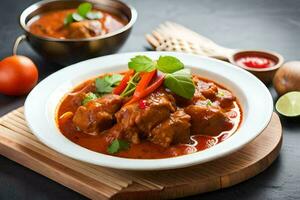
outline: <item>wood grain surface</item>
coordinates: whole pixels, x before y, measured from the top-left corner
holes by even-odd
[[[60,154],[40,143],[27,126],[23,113],[22,107],[0,118],[0,154],[57,182],[92,199],[155,199],[160,199],[182,197],[212,191],[231,186],[246,180],[258,174],[268,167],[275,159],[278,155],[281,147],[282,137],[282,130],[280,121],[277,115],[274,113],[271,121],[266,129],[253,141],[238,151],[228,156],[206,163],[186,168],[173,170],[155,171],[131,171],[110,169],[81,162],[67,157]]]

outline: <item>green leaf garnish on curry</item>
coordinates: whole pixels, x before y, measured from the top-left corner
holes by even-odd
[[[121,81],[123,76],[119,74],[114,74],[112,75],[107,75],[103,77],[100,78],[96,78],[95,82],[96,90],[99,94],[104,94],[111,93],[114,87],[115,86]]]
[[[173,92],[178,95],[183,97],[187,99],[191,99],[194,95],[195,89],[195,87],[191,77],[190,70],[188,69],[181,69],[183,70],[176,71],[173,73],[167,74],[165,78],[164,84],[166,88],[168,88]]]
[[[146,56],[140,55],[137,56],[130,59],[132,60],[128,63],[128,67],[131,69],[135,70],[137,72],[149,72],[154,70],[156,66],[156,64],[153,60]]]
[[[107,150],[109,152],[107,153],[114,154],[120,152],[118,151],[127,150],[129,147],[129,143],[126,141],[117,139],[113,141],[110,145]]]
[[[90,92],[86,94],[85,93],[84,99],[82,101],[82,105],[85,105],[90,101],[97,99],[99,97],[97,95],[91,92]]]
[[[64,21],[64,24],[67,25],[73,22],[77,22],[85,20],[91,20],[100,19],[104,16],[103,15],[100,11],[94,12],[96,11],[92,11],[92,4],[87,2],[83,3],[81,3],[78,7],[76,11],[76,12],[68,14]]]
[[[176,57],[170,56],[160,56],[157,62],[157,69],[161,71],[162,72],[167,73],[171,73],[175,72],[184,68],[184,64],[178,59]]]
[[[223,141],[236,131],[242,119],[242,111],[235,96],[227,89],[213,82],[191,73],[178,58],[171,56],[160,56],[156,61],[144,55],[137,55],[128,62],[128,70],[124,72],[105,74],[94,79],[89,80],[74,89],[62,102],[58,110],[58,125],[62,133],[72,141],[91,150],[120,157],[150,159],[172,157],[200,151]]]
[[[83,3],[82,3],[78,6],[77,11],[77,13],[83,17],[86,17],[87,13],[89,13],[92,9],[92,4],[87,2]]]

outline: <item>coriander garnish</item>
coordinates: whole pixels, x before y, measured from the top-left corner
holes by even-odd
[[[85,95],[85,96],[83,100],[82,101],[82,105],[85,105],[90,101],[98,98],[97,95],[91,92],[90,92],[86,94]]]
[[[115,139],[110,145],[107,149],[107,152],[111,154],[114,154],[120,152],[118,151],[127,150],[129,147],[129,143],[126,141],[118,139]]]
[[[96,78],[95,82],[96,90],[100,95],[103,94],[111,93],[113,89],[114,86],[118,85],[121,80],[122,80],[123,76],[119,74],[114,74],[112,75],[107,75],[103,77],[100,78]]]
[[[104,16],[103,15],[100,11],[92,11],[92,4],[87,2],[83,3],[81,3],[76,10],[76,12],[68,14],[64,20],[64,24],[67,25],[73,22],[77,22],[85,20],[91,20],[100,19]]]

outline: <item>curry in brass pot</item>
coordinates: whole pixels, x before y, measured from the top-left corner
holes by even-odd
[[[128,23],[127,19],[119,17],[108,12],[98,9],[93,9],[92,4],[87,2],[79,5],[78,9],[64,9],[53,11],[46,12],[39,16],[34,17],[28,22],[29,30],[32,33],[39,36],[60,39],[77,39],[88,38],[107,34],[122,28]]]
[[[21,40],[26,40],[37,53],[41,55],[44,59],[60,64],[64,66],[88,59],[113,53],[117,51],[126,41],[137,18],[137,12],[133,7],[118,0],[45,0],[33,4],[24,10],[20,17],[20,24],[26,34],[17,37],[14,47],[16,50]]]

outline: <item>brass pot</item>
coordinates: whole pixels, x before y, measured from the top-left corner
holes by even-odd
[[[48,0],[44,1],[41,1],[31,5],[23,11],[20,17],[20,24],[25,32],[25,35],[20,36],[16,41],[14,48],[15,52],[19,43],[19,42],[26,39],[35,51],[46,59],[53,62],[63,65],[67,65],[91,58],[109,54],[116,52],[125,42],[137,18],[137,13],[134,8],[118,0]],[[34,17],[43,13],[50,11],[61,9],[76,8],[81,2],[88,2],[92,3],[94,7],[117,15],[125,17],[128,19],[128,23],[122,28],[116,31],[103,35],[89,38],[79,39],[60,39],[38,36],[31,33],[28,28],[27,23]]]

